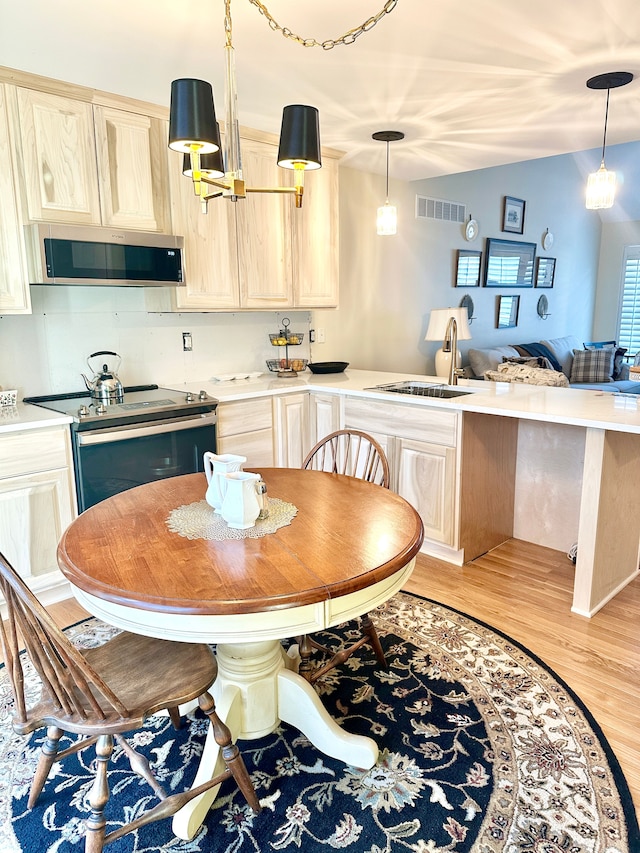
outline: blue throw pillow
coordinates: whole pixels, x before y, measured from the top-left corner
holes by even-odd
[[[584,349],[589,350],[611,347],[616,348],[616,341],[614,340],[612,341],[586,342],[583,343]]]

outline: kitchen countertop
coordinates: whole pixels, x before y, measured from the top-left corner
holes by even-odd
[[[15,406],[0,407],[0,434],[4,433],[57,426],[71,423],[72,419],[65,415],[33,405],[20,403]]]
[[[439,377],[403,373],[347,369],[344,373],[319,375],[306,371],[293,378],[278,378],[275,374],[265,373],[256,378],[219,381],[209,379],[186,383],[160,382],[160,386],[178,391],[198,392],[202,389],[223,403],[310,390],[354,396],[406,405],[474,412],[640,434],[640,395],[635,395],[586,390],[468,380],[460,380],[459,387],[474,392],[457,398],[441,399],[397,394],[372,390],[373,386],[407,380],[442,383]],[[71,423],[70,417],[32,405],[19,403],[14,407],[0,408],[0,433]]]
[[[589,390],[460,379],[459,388],[474,392],[457,398],[439,399],[371,390],[373,386],[407,380],[441,383],[441,379],[435,376],[348,369],[344,373],[320,375],[306,371],[293,378],[282,378],[266,373],[257,378],[222,381],[203,380],[184,384],[164,383],[164,387],[193,392],[203,389],[223,403],[308,390],[349,395],[406,405],[449,409],[498,415],[523,419],[612,430],[640,434],[640,395],[623,394]]]

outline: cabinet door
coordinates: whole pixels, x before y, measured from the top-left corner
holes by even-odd
[[[310,398],[310,443],[309,450],[321,439],[340,428],[340,397],[336,395],[323,394],[311,391]]]
[[[260,399],[223,403],[218,406],[217,453],[230,453],[246,457],[247,461],[245,465],[247,469],[274,466],[274,448],[272,403],[270,398],[260,398]]]
[[[321,307],[338,307],[339,264],[338,163],[334,158],[323,157],[322,169],[306,174],[302,209],[296,209],[291,212],[293,235],[293,280],[295,306],[306,308]]]
[[[279,467],[300,468],[308,451],[309,419],[309,394],[305,392],[298,394],[284,395],[280,397],[273,397],[276,444],[276,464]]]
[[[13,177],[12,159],[10,145],[5,89],[4,85],[0,84],[0,161],[4,164],[0,172],[0,314],[21,313],[30,313],[31,309],[21,212],[18,204]]]
[[[29,219],[84,224],[100,224],[100,216],[92,104],[30,89],[17,88],[21,156],[23,163],[28,213]]]
[[[253,309],[272,309],[287,308],[293,306],[291,254],[291,218],[294,202],[292,194],[270,193],[247,193],[247,197],[234,204],[237,213],[238,256],[241,298],[241,307]],[[247,187],[272,188],[285,185],[286,175],[277,165],[277,146],[243,138],[241,142],[244,176]]]
[[[70,472],[66,468],[14,477],[0,480],[0,549],[23,577],[34,577],[58,570],[56,555],[57,545],[64,531],[73,519],[73,503]]]
[[[94,117],[100,192],[102,224],[124,229],[137,229],[163,232],[170,231],[169,218],[169,196],[167,158],[168,150],[166,142],[168,133],[166,122],[143,115],[103,106],[94,106]]]
[[[169,176],[173,229],[176,234],[184,237],[184,263],[186,286],[174,288],[175,308],[179,310],[220,310],[238,308],[240,304],[236,234],[235,204],[223,198],[212,199],[208,205],[208,212],[204,214],[198,199],[194,194],[192,181],[182,174],[183,155],[170,150],[169,155]]]
[[[397,492],[416,508],[422,518],[425,529],[425,538],[453,546],[456,526],[456,511],[455,478],[456,454],[455,448],[407,439],[397,438],[394,442],[394,456]]]

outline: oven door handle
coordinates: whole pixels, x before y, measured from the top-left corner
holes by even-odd
[[[216,423],[218,416],[214,413],[181,420],[174,419],[158,421],[145,426],[126,427],[91,431],[77,433],[77,441],[79,445],[84,446],[111,443],[128,439],[139,438],[181,431],[201,427],[209,426]]]

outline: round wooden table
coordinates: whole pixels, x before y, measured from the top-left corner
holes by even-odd
[[[286,654],[279,640],[321,630],[373,609],[401,588],[411,572],[424,535],[420,516],[405,500],[387,489],[348,476],[295,469],[260,469],[270,496],[293,504],[298,510],[291,523],[263,537],[221,540],[190,539],[169,530],[167,519],[173,509],[204,500],[207,484],[203,473],[160,480],[117,494],[82,513],[65,531],[58,548],[58,561],[78,600],[94,615],[131,632],[189,642],[217,643],[218,675],[213,691],[219,713],[237,738],[258,738],[274,730],[281,720],[298,728],[323,752],[358,767],[371,768],[378,758],[377,744],[369,738],[348,734],[328,715],[312,687],[296,671],[296,661]],[[216,794],[214,788],[174,816],[173,831],[181,838],[193,838]],[[210,775],[220,759],[214,737],[209,735],[194,786]]]

